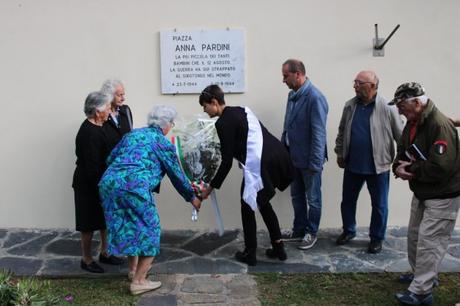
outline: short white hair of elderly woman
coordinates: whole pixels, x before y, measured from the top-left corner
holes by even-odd
[[[156,126],[160,127],[161,129],[166,128],[168,124],[173,123],[177,116],[177,112],[173,107],[164,105],[157,105],[152,108],[147,117],[147,124],[149,127]]]

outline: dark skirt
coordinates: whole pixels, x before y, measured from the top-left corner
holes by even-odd
[[[97,230],[106,229],[106,226],[103,209],[102,208],[98,193],[96,193],[74,189],[75,209],[76,230],[82,232],[93,231]]]

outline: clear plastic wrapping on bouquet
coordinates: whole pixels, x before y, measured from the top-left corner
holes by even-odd
[[[216,173],[221,161],[220,144],[217,133],[214,126],[216,120],[197,116],[189,120],[179,120],[173,130],[173,134],[172,141],[175,146],[179,161],[184,172],[191,182],[196,194],[199,196],[203,189],[209,184]],[[211,194],[211,202],[214,210],[218,232],[221,237],[224,232],[224,227],[215,192],[214,190]],[[197,221],[198,217],[198,212],[194,209],[192,211],[192,221]]]
[[[221,162],[220,145],[216,130],[214,126],[216,120],[197,116],[188,120],[179,120],[173,130],[173,141],[176,146],[176,151],[178,155],[182,168],[189,179],[196,184],[209,183],[214,176]]]

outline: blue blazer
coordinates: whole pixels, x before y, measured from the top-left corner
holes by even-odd
[[[291,158],[293,163],[296,168],[306,169],[317,172],[322,171],[323,165],[327,158],[327,149],[326,124],[328,109],[328,104],[326,99],[322,93],[307,79],[303,92],[295,103],[292,99],[288,99],[284,123],[282,138],[282,143],[288,146]],[[289,97],[293,96],[292,90]],[[288,143],[286,141],[287,137]]]

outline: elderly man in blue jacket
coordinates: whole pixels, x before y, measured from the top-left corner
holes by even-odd
[[[300,60],[289,59],[282,66],[283,81],[291,90],[288,96],[282,139],[289,151],[295,170],[295,176],[291,186],[291,194],[294,211],[293,229],[283,235],[283,241],[302,241],[298,248],[304,250],[310,249],[316,243],[322,208],[321,179],[323,165],[327,158],[326,137],[326,122],[328,110],[328,104],[324,96],[312,83],[306,75],[305,66]]]

